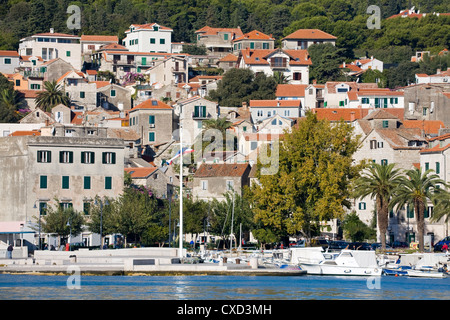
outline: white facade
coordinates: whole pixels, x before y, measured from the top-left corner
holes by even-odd
[[[172,49],[172,44],[171,37],[173,30],[169,28],[153,23],[154,24],[136,25],[134,24],[130,26],[130,29],[125,32],[126,36],[123,40],[122,44],[131,51],[140,52],[160,52],[171,53]]]
[[[0,73],[9,74],[11,74],[15,73],[15,69],[19,67],[20,63],[20,58],[17,52],[15,51],[4,51],[0,50]]]
[[[60,58],[71,64],[73,68],[80,70],[82,65],[80,37],[67,34],[55,33],[52,28],[49,33],[36,34],[20,40],[19,49],[19,54],[26,56],[40,56],[45,62],[53,59]]]
[[[305,115],[302,112],[301,104],[300,100],[250,100],[250,111],[252,120],[254,124],[264,120],[278,114],[279,115],[286,118],[297,118]]]

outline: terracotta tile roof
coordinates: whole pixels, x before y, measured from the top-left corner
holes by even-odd
[[[100,47],[100,50],[106,51],[113,50],[111,51],[115,50],[128,51],[128,47],[127,49],[126,47],[116,43],[114,43],[110,44],[104,45]]]
[[[324,119],[331,121],[338,121],[343,120],[348,122],[364,118],[369,112],[369,109],[357,108],[316,108],[311,111],[316,114],[319,120]]]
[[[215,35],[222,32],[228,32],[232,34],[232,36],[241,37],[244,35],[242,31],[239,27],[237,28],[215,28],[207,26],[206,26],[194,32],[197,33],[201,33],[205,35]]]
[[[91,75],[96,75],[99,73],[95,70],[86,70],[86,74]]]
[[[19,57],[19,55],[17,51],[7,50],[0,50],[0,56],[13,57]]]
[[[305,90],[308,85],[303,85],[297,84],[299,85],[293,84],[280,84],[277,86],[276,95],[278,97],[305,97]]]
[[[8,136],[40,136],[41,134],[41,132],[36,130],[32,130],[28,131],[15,131]]]
[[[33,90],[16,90],[24,94],[25,98],[33,98],[33,99],[37,97],[40,92],[44,92],[43,91]]]
[[[135,141],[140,139],[140,135],[135,131],[131,129],[127,128],[109,128],[108,131],[108,137],[121,139]]]
[[[395,119],[399,120],[399,118],[395,115],[394,115],[390,112],[389,112],[385,109],[377,109],[368,114],[366,117],[364,117],[365,120],[384,119]]]
[[[450,133],[449,133],[435,137],[429,139],[430,143],[432,141],[440,140],[438,141],[443,141],[447,139],[450,139]]]
[[[342,82],[334,81],[330,81],[326,82],[325,86],[328,92],[333,94],[336,93],[336,86],[339,84],[347,84],[350,88],[350,90],[359,91],[357,90],[372,89],[378,89],[378,85],[375,83],[364,83],[350,82],[340,81]]]
[[[312,62],[309,56],[309,54],[307,50],[292,50],[284,49],[286,50],[282,50],[293,58],[289,62],[290,65],[312,65]]]
[[[450,143],[447,144],[441,147],[439,144],[438,144],[431,148],[427,148],[420,150],[421,155],[422,154],[429,153],[439,153],[446,150],[450,148]]]
[[[359,67],[357,65],[351,64],[346,64],[345,67],[344,66],[342,63],[339,67],[341,68],[347,68],[351,71],[356,72],[362,72],[363,70]]]
[[[282,40],[287,39],[336,39],[338,38],[334,36],[318,29],[299,29],[282,39]]]
[[[194,174],[194,178],[209,177],[242,177],[246,172],[249,173],[251,168],[247,162],[246,164],[202,164]]]
[[[72,117],[71,120],[71,124],[78,125],[82,125],[84,119],[83,112],[79,112],[73,111],[71,113]]]
[[[300,107],[301,105],[301,101],[299,100],[250,100],[249,102],[249,106],[250,108],[255,107]]]
[[[231,54],[229,54],[223,58],[218,61],[220,62],[237,62],[238,58],[236,55],[229,53]]]
[[[171,28],[160,25],[156,23],[152,23],[148,24],[133,24],[129,27],[134,27],[136,31],[137,30],[153,30],[153,26],[157,25],[161,30],[173,31]],[[129,33],[130,31],[130,29],[129,29],[125,31],[125,33]]]
[[[132,168],[125,168],[124,171],[128,173],[130,173],[132,178],[146,178],[148,177],[155,172],[155,171],[159,169],[155,167],[136,167]]]
[[[269,56],[272,54],[279,51],[283,52],[290,57],[289,64],[292,65],[312,65],[312,62],[307,51],[308,50],[292,50],[270,49],[258,49],[252,50],[247,48],[246,50],[241,50],[241,55],[244,60],[245,64],[250,65],[267,65],[270,63],[266,60],[271,57]]]
[[[34,34],[33,37],[43,36],[60,37],[81,38],[75,35],[66,34],[62,33],[53,33],[49,32],[47,33],[42,33]]]
[[[427,141],[422,136],[422,130],[414,128],[398,128],[394,129],[374,129],[384,140],[388,142],[390,146],[394,149],[419,149],[422,147],[417,147],[409,146],[408,143],[410,141]]]
[[[406,128],[418,128],[423,130],[427,134],[439,134],[439,129],[441,128],[445,128],[445,126],[443,122],[439,120],[404,120],[402,125]]]
[[[38,56],[28,56],[22,55],[21,57],[20,55],[20,59],[23,61],[30,61],[30,58],[34,57],[37,58],[38,61],[43,61],[42,57]]]
[[[400,13],[393,15],[387,18],[387,19],[391,19],[400,17],[405,18],[405,17],[412,18],[416,18],[421,19],[422,17],[434,15],[441,15],[445,16],[450,15],[450,13],[422,13],[410,12],[410,10],[401,10]]]
[[[372,88],[374,89],[359,89],[357,93],[359,97],[360,96],[404,96],[404,92],[400,91],[395,91],[387,89],[379,88],[381,89]]]
[[[273,35],[267,35],[259,31],[255,30],[252,31],[247,33],[246,33],[242,36],[235,39],[232,41],[235,42],[245,40],[276,40],[271,36]]]
[[[349,99],[349,101],[358,101],[358,93],[354,91],[351,91],[347,92],[347,95]]]
[[[157,100],[149,99],[145,101],[136,106],[130,110],[130,112],[135,110],[142,109],[163,109],[172,110],[173,108],[165,103],[159,100]]]
[[[117,43],[119,39],[118,38],[117,36],[113,36],[97,35],[82,35],[81,37],[81,41],[103,42],[113,42]]]
[[[111,84],[109,81],[93,81],[89,83],[95,83],[97,87],[97,89],[107,86]]]

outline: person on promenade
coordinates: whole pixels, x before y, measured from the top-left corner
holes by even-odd
[[[448,247],[447,243],[444,243],[442,247],[442,252],[443,252],[447,253],[448,249]]]
[[[7,249],[7,257],[8,259],[12,259],[12,254],[13,248],[12,244],[10,244]]]

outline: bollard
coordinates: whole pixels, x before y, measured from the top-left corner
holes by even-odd
[[[240,264],[240,259],[238,258],[234,261],[236,261],[236,264]]]
[[[223,263],[227,263],[227,257],[223,257]]]
[[[258,258],[250,258],[250,265],[252,269],[258,269]]]

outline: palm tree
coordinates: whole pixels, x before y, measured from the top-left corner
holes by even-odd
[[[392,207],[396,206],[400,208],[406,205],[409,207],[413,207],[415,212],[417,224],[419,243],[419,251],[424,252],[424,229],[425,225],[424,218],[424,213],[428,208],[428,201],[432,201],[438,193],[436,190],[440,190],[439,187],[446,184],[441,180],[437,174],[432,174],[433,170],[427,170],[424,172],[416,168],[406,171],[406,176],[401,177],[401,183],[398,184],[395,194],[391,202]]]
[[[382,250],[386,250],[386,232],[388,224],[389,204],[396,189],[401,180],[401,169],[395,168],[395,164],[384,165],[372,163],[355,182],[356,186],[354,192],[355,198],[361,199],[370,196],[373,200],[375,197],[377,217],[377,224],[381,238]]]
[[[278,71],[275,71],[273,74],[273,78],[274,78],[276,83],[279,84],[287,84],[289,81],[288,77],[282,72]]]
[[[432,198],[433,206],[433,215],[431,219],[434,223],[444,218],[444,223],[448,224],[448,223],[450,219],[450,192],[444,189],[437,189],[439,190],[435,190],[435,195],[433,199]]]
[[[225,118],[226,117],[220,117],[222,118],[214,119],[210,119],[203,122],[203,131],[204,133],[209,130],[216,130],[220,132],[222,136],[223,142],[226,147],[227,143],[232,143],[234,149],[234,140],[230,142],[227,141],[227,136],[226,134],[228,129],[232,127],[232,123]],[[206,141],[203,145],[203,149],[209,144],[214,142],[216,137],[215,136],[213,131],[212,133],[213,137],[212,141]]]
[[[64,91],[59,84],[55,81],[50,82],[46,81],[44,84],[44,88],[45,90],[39,93],[36,99],[36,106],[45,111],[50,112],[52,108],[59,104],[62,104],[66,106],[70,106],[70,97],[66,96]]]
[[[0,122],[16,122],[20,117],[18,111],[23,104],[23,96],[18,93],[17,91],[9,89],[5,89],[0,92]]]

